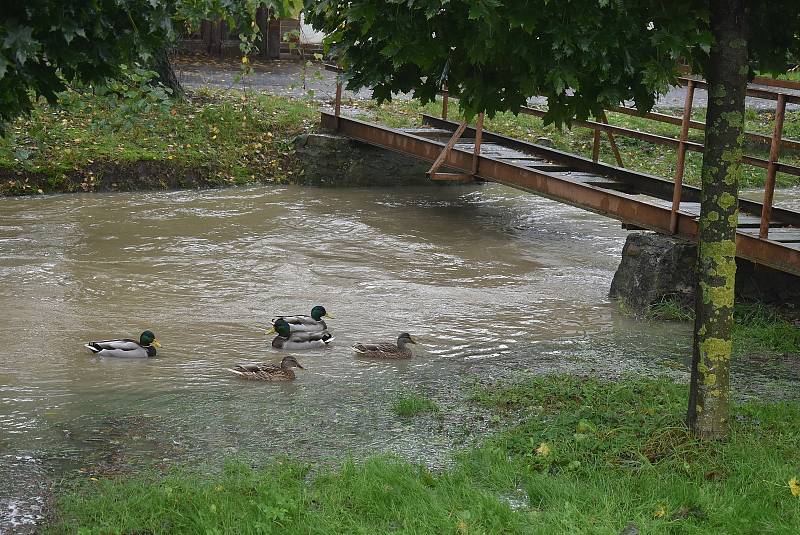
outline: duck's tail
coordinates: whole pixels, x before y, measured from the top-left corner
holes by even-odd
[[[100,352],[102,348],[101,348],[96,344],[92,342],[84,344],[84,348],[85,347],[91,351],[92,353],[96,353]]]

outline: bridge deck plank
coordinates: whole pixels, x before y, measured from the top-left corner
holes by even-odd
[[[784,242],[800,242],[800,228],[795,228],[789,227],[787,228],[771,228],[769,232],[768,239],[773,241]],[[759,228],[746,228],[741,230],[739,231],[749,235],[758,236],[759,234]]]

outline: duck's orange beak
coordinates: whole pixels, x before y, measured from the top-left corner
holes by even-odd
[[[151,345],[157,348],[161,348],[162,347],[160,343],[157,339],[154,339]]]

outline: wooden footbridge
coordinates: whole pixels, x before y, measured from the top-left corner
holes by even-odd
[[[391,150],[433,163],[428,175],[432,180],[464,181],[491,181],[526,191],[619,220],[628,228],[640,228],[696,240],[700,208],[700,188],[682,185],[681,180],[671,181],[546,147],[482,130],[483,117],[479,115],[475,127],[423,114],[423,128],[396,129],[341,116],[339,89],[334,113],[322,112],[321,126],[325,129],[371,145]],[[741,199],[737,235],[737,257],[800,277],[800,212],[773,207],[768,178],[768,207],[764,211],[762,203]],[[776,167],[771,154],[770,171],[772,186]]]

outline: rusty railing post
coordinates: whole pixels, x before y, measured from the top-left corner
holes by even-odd
[[[688,139],[688,134],[690,126],[692,106],[695,86],[693,80],[689,80],[687,86],[682,121],[682,125],[679,142],[678,149],[674,183],[672,206],[671,210],[669,230],[672,235],[677,231],[678,213],[682,196],[682,182],[685,169],[686,143]]]
[[[599,160],[600,146],[600,130],[596,128],[594,129],[593,140],[592,159],[596,164]]]
[[[776,102],[775,122],[768,162],[767,172],[759,233],[759,237],[763,239],[768,238],[770,218],[772,207],[776,176],[778,159],[780,152],[786,103],[785,94],[780,93]]]
[[[442,119],[447,120],[448,118],[448,112],[449,94],[446,83],[442,87]]]
[[[482,111],[477,118],[475,132],[475,140],[473,157],[472,168],[472,175],[477,175],[478,172],[479,160],[481,148],[482,135],[484,119],[484,114]]]
[[[337,73],[337,81],[336,88],[335,101],[334,114],[336,118],[337,130],[339,126],[339,120],[341,112],[342,87],[342,83],[339,79],[339,75]]]
[[[616,161],[619,167],[625,168],[624,167],[620,153],[613,134],[610,130],[605,130],[610,143]],[[609,125],[606,114],[604,109],[601,113],[600,119],[603,123]]]

